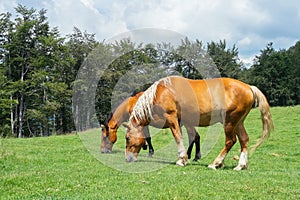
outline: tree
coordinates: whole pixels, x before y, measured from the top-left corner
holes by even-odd
[[[1,67],[0,72],[0,114],[1,112],[0,119],[0,137],[12,136],[14,132],[13,131],[12,127],[9,126],[10,122],[10,120],[8,116],[10,116],[11,111],[11,107],[15,106],[17,103],[18,102],[11,99],[12,90],[13,89],[8,87],[8,80],[6,76],[4,75],[3,70]]]
[[[227,48],[227,45],[225,40],[220,40],[219,43],[213,42],[213,41],[207,44],[207,51],[209,55],[210,55],[218,69],[220,73],[221,77],[228,77],[237,79],[240,77],[241,69],[241,65],[239,62],[238,54],[238,50],[235,45],[230,49]]]
[[[47,11],[43,10],[37,11],[32,8],[29,9],[24,6],[20,5],[16,9],[17,17],[13,22],[10,18],[11,14],[2,15],[0,23],[3,28],[1,31],[0,40],[2,45],[1,52],[1,61],[0,65],[7,80],[7,84],[6,88],[10,88],[10,116],[3,114],[3,117],[10,118],[12,134],[20,137],[42,135],[48,135],[56,130],[57,111],[61,108],[62,104],[66,99],[62,98],[67,93],[66,89],[66,85],[61,78],[62,69],[71,63],[66,63],[68,55],[63,44],[64,40],[60,38],[57,29],[50,30],[50,28],[45,15]]]
[[[95,96],[95,91],[97,87],[99,77],[107,77],[104,70],[108,64],[109,65],[111,60],[114,60],[112,52],[112,47],[103,43],[99,43],[96,48],[92,50],[83,62],[78,72],[77,77],[73,85],[73,94],[72,98],[73,114],[77,132],[78,131],[82,131],[97,126],[93,123],[98,122],[94,108],[95,110],[94,104],[98,113],[97,106],[100,106],[102,108],[106,108],[106,100],[105,101],[106,96],[105,93],[108,94],[110,89],[108,86],[108,82],[103,79],[103,81],[100,85],[105,89],[101,90],[103,99],[98,97],[97,94]],[[99,112],[103,113],[105,111],[101,110]],[[101,105],[105,106],[103,107]]]
[[[291,83],[291,90],[294,92],[291,94],[291,98],[295,101],[295,104],[300,104],[300,41],[298,41],[295,45],[288,49],[288,54],[291,59],[291,63],[290,68],[289,66],[291,76],[289,81],[291,81],[294,83]]]
[[[97,86],[96,99],[96,106],[97,116],[100,122],[103,122],[110,111],[133,92],[137,89],[142,90],[146,89],[146,87],[138,88],[141,86],[137,83],[141,81],[136,80],[132,80],[132,78],[140,78],[143,76],[146,86],[148,80],[154,80],[157,75],[153,73],[153,69],[151,72],[151,65],[159,63],[156,59],[156,51],[150,44],[144,48],[142,48],[141,44],[136,44],[132,42],[128,39],[125,39],[120,41],[113,44],[107,46],[111,58],[114,58],[112,63],[108,63],[107,68],[103,71],[100,79]],[[121,85],[115,88],[116,85],[122,77],[126,75],[132,77],[127,83],[121,81]],[[135,73],[135,76],[130,76],[130,73]],[[112,98],[114,92],[115,98]],[[136,66],[140,66],[141,67],[133,68]],[[152,78],[148,79],[150,75]]]
[[[79,28],[74,27],[73,33],[68,35],[67,36],[67,42],[64,44],[62,52],[66,52],[65,56],[62,59],[64,63],[63,68],[59,70],[60,72],[59,76],[61,81],[66,85],[66,90],[60,109],[56,112],[59,116],[56,121],[57,127],[59,129],[59,133],[67,133],[73,131],[75,128],[74,123],[73,112],[78,112],[75,108],[72,113],[72,97],[74,82],[76,78],[79,69],[84,61],[88,55],[99,43],[95,39],[95,34],[90,34],[86,32],[82,32]]]
[[[197,40],[193,42],[188,39],[189,38],[185,38],[181,41],[181,45],[175,50],[176,53],[174,57],[173,62],[175,62],[176,70],[181,73],[184,77],[192,79],[198,79],[218,77],[218,73],[214,67],[214,65],[213,61],[205,50],[203,45],[201,41]]]
[[[250,83],[259,87],[268,99],[271,105],[276,106],[292,105],[295,104],[294,96],[295,96],[294,86],[295,86],[295,76],[292,63],[291,58],[286,50],[281,50],[277,51],[273,48],[273,44],[269,43],[265,49],[261,51],[261,55],[257,56],[254,64],[250,70]]]

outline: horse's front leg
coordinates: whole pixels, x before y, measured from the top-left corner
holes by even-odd
[[[178,119],[174,117],[170,116],[171,117],[167,118],[171,130],[175,140],[178,147],[178,161],[175,163],[180,166],[184,166],[186,165],[188,161],[188,157],[183,143],[182,132],[178,122]]]

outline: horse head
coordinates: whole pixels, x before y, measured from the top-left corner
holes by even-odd
[[[101,149],[101,153],[110,153],[112,150],[113,145],[116,141],[117,138],[116,137],[117,128],[112,128],[107,125],[101,125],[102,131]]]
[[[136,161],[139,153],[142,147],[145,149],[147,148],[146,143],[146,141],[144,135],[142,131],[143,126],[139,126],[135,127],[132,123],[127,123],[129,124],[123,124],[123,126],[127,128],[126,135],[126,161],[131,162]]]

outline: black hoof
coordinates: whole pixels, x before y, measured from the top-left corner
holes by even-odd
[[[154,155],[154,151],[152,150],[150,150],[148,156],[148,157],[152,157]]]
[[[200,156],[197,156],[192,160],[196,162],[200,159],[201,159],[201,154]]]

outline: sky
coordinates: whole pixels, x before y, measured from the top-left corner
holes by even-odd
[[[300,40],[300,0],[185,0],[116,0],[0,0],[0,13],[5,12],[14,12],[14,8],[19,4],[24,5],[29,8],[33,7],[38,10],[43,8],[47,10],[47,16],[51,27],[58,27],[62,36],[72,33],[74,26],[89,33],[95,33],[97,41],[103,41],[121,33],[144,28],[150,28],[165,29],[177,32],[193,40],[197,39],[201,41],[205,44],[212,41],[226,40],[229,49],[235,44],[239,51],[239,56],[245,64],[251,64],[255,55],[260,55],[260,51],[264,49],[268,43],[272,42],[275,49],[287,49]]]

